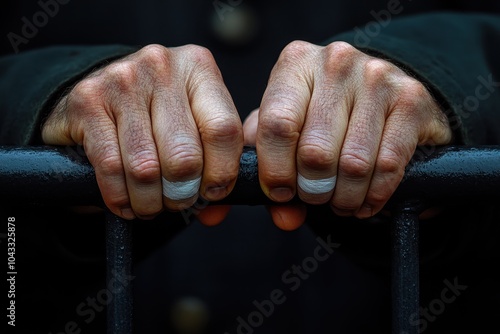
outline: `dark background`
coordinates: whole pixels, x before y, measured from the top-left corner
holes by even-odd
[[[276,307],[274,314],[254,333],[388,333],[390,322],[388,267],[384,264],[373,266],[353,260],[342,252],[359,233],[366,235],[376,229],[372,242],[382,250],[366,248],[366,253],[384,253],[388,245],[388,233],[385,225],[374,227],[356,221],[338,237],[344,242],[338,250],[292,294],[282,282],[281,275],[294,264],[299,264],[312,253],[317,244],[316,237],[309,224],[293,232],[284,232],[275,228],[263,207],[239,207],[233,209],[229,217],[219,227],[207,228],[195,222],[173,236],[165,227],[184,224],[164,215],[154,222],[135,223],[135,229],[139,236],[136,247],[142,247],[141,258],[137,260],[135,285],[135,322],[139,333],[163,333],[174,332],[170,318],[173,307],[178,300],[192,296],[205,303],[210,315],[206,333],[236,333],[237,316],[247,317],[255,308],[252,301],[267,299],[274,288],[286,291],[287,302]],[[73,0],[59,8],[59,13],[48,22],[28,44],[20,46],[21,52],[50,45],[73,44],[124,44],[140,46],[157,43],[167,46],[176,46],[191,43],[208,47],[213,53],[242,118],[259,105],[271,69],[283,47],[297,38],[318,44],[337,33],[349,30],[373,20],[372,12],[387,9],[387,1],[244,1],[236,9],[254,17],[257,22],[255,35],[246,42],[226,40],[213,28],[219,17],[211,1],[163,1],[157,0],[135,1],[85,1]],[[37,314],[28,316],[19,311],[18,322],[36,332],[49,324],[52,331],[61,331],[66,321],[77,320],[84,333],[102,333],[103,311],[95,322],[87,325],[75,313],[76,306],[88,296],[94,296],[103,286],[102,278],[97,273],[103,269],[103,261],[97,260],[78,265],[53,257],[47,251],[47,262],[24,267],[25,275],[19,288],[29,290],[36,286],[38,293],[30,296],[37,301]],[[41,230],[52,233],[55,239],[26,239],[17,246],[34,252],[36,245],[44,247],[57,241],[58,247],[78,258],[103,257],[103,222],[101,216],[77,216],[55,208],[33,209],[19,213],[18,221],[26,224],[26,235]],[[1,33],[0,54],[5,55],[13,52],[7,37],[8,32],[21,33],[23,15],[30,19],[40,8],[36,1],[10,1],[2,5],[0,16]],[[489,1],[434,1],[402,0],[403,11],[397,17],[432,11],[447,10],[500,12],[500,5]],[[443,279],[454,277],[440,276],[430,286],[430,300],[441,293]],[[316,224],[334,224],[329,216],[313,215],[308,217]],[[439,328],[453,311],[449,310],[432,324],[438,333],[446,333]],[[55,281],[58,290],[45,290]],[[449,333],[461,332],[452,326]],[[24,259],[34,261],[36,255]]]

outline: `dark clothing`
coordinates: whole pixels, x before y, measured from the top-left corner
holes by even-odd
[[[227,44],[211,28],[210,19],[219,15],[212,2],[177,1],[106,2],[74,0],[58,7],[58,12],[25,43],[13,44],[6,37],[1,44],[0,75],[0,145],[40,144],[39,129],[41,122],[61,95],[74,83],[94,69],[150,43],[173,46],[191,43],[207,46],[213,53],[243,119],[259,103],[271,68],[283,47],[296,38],[322,44],[325,39],[347,41],[365,52],[394,62],[426,85],[448,116],[457,143],[469,145],[500,144],[500,15],[500,6],[486,2],[445,4],[438,1],[367,2],[335,4],[328,1],[301,3],[255,1],[241,4],[248,15],[256,11],[260,29],[250,41],[243,45]],[[173,301],[187,295],[194,295],[208,304],[211,315],[207,333],[237,333],[238,317],[246,318],[255,308],[253,302],[268,299],[275,288],[286,291],[287,302],[276,306],[274,312],[255,333],[388,333],[390,320],[388,269],[386,260],[389,242],[387,221],[376,225],[351,219],[341,219],[316,208],[309,211],[308,224],[294,232],[278,232],[262,208],[234,208],[224,223],[212,229],[193,223],[162,246],[168,238],[163,214],[152,223],[136,222],[136,248],[142,248],[141,261],[137,260],[135,281],[136,323],[139,333],[158,333],[172,330],[168,313]],[[101,333],[103,312],[96,312],[96,320],[89,321],[76,310],[79,304],[96,295],[104,285],[101,217],[79,216],[50,208],[32,213],[5,207],[8,215],[18,215],[25,223],[26,235],[33,239],[19,247],[30,253],[25,270],[36,277],[24,278],[25,302],[35,323],[19,314],[19,325],[32,329],[34,333],[61,332],[68,321],[76,321],[84,333]],[[428,333],[463,333],[495,324],[499,310],[500,296],[494,290],[500,279],[493,269],[500,262],[497,203],[459,203],[436,219],[422,223],[422,307],[427,309],[447,285],[456,279],[468,288],[440,316],[417,318],[414,322]],[[300,264],[316,248],[316,232],[325,239],[330,234],[342,246],[292,293],[282,276],[294,264]],[[41,7],[20,1],[2,21],[6,25],[5,36],[11,31],[22,37],[23,15],[30,19]],[[182,219],[169,217],[169,225],[182,226]],[[51,273],[49,278],[39,274],[45,266]],[[468,13],[448,12],[434,12],[441,10],[461,10]],[[157,247],[157,251],[143,250],[152,244]],[[13,46],[22,52],[12,54]],[[160,239],[151,242],[151,234]],[[44,264],[39,257],[50,260]]]

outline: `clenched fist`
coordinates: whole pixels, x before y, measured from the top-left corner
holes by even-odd
[[[96,173],[96,177],[105,203],[112,212],[126,219],[138,217],[145,219],[154,217],[165,207],[172,210],[182,209],[194,204],[199,193],[209,200],[223,199],[232,189],[236,180],[243,143],[242,125],[230,95],[225,86],[220,72],[210,52],[204,48],[191,45],[175,48],[167,48],[157,45],[150,45],[135,53],[114,62],[92,73],[75,85],[68,94],[63,97],[49,116],[42,129],[42,138],[46,144],[65,145],[82,145]],[[216,216],[228,208],[216,208],[209,211]]]
[[[256,145],[259,162],[259,177],[262,188],[268,197],[277,202],[287,202],[297,193],[304,202],[311,204],[329,203],[336,214],[342,216],[369,217],[380,211],[400,183],[406,166],[418,145],[432,144],[441,145],[449,143],[453,136],[446,117],[422,83],[410,76],[390,62],[370,56],[343,42],[334,42],[324,47],[298,41],[290,44],[283,50],[272,72],[259,109],[250,114],[244,124],[245,143]],[[305,215],[305,207],[298,206],[270,207],[274,222],[283,229],[295,229],[303,223]]]

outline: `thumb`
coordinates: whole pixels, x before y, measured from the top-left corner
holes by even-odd
[[[256,144],[256,138],[258,123],[259,113],[259,109],[255,109],[248,115],[243,124],[244,141],[244,145],[253,146],[257,145]]]
[[[42,139],[45,144],[54,145],[72,145],[76,144],[72,138],[69,129],[68,123],[67,116],[65,112],[66,107],[67,95],[60,100],[56,106],[51,112],[47,118],[42,125],[41,132]]]

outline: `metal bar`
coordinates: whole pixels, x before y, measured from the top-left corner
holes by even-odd
[[[133,307],[132,286],[131,282],[132,274],[132,223],[116,216],[108,211],[106,215],[106,248],[107,270],[107,288],[111,295],[109,303],[107,307],[107,334],[132,334]]]
[[[461,198],[499,196],[500,180],[500,146],[471,148],[455,147],[435,148],[422,158],[417,156],[408,166],[403,179],[387,207],[392,208],[395,216],[393,227],[393,333],[416,333],[417,329],[410,326],[410,318],[418,309],[418,214],[416,206],[406,201],[411,198],[416,198],[423,202],[444,202]],[[0,201],[5,204],[22,202],[26,204],[103,204],[95,178],[94,171],[82,152],[70,147],[0,147]],[[131,224],[109,214],[107,225],[108,284],[117,273],[130,278],[131,268]],[[209,204],[244,204],[248,205],[269,204],[272,203],[263,193],[259,186],[257,157],[254,148],[246,148],[241,157],[238,181],[233,191],[225,200]],[[123,290],[119,290],[108,310],[108,333],[132,333],[132,302],[131,285],[123,284]]]
[[[418,217],[419,211],[414,202],[404,202],[393,210],[392,243],[391,277],[392,309],[392,334],[418,334],[419,327],[411,324],[411,318],[419,315],[419,263],[418,230],[419,224]]]
[[[45,204],[72,205],[103,204],[92,167],[82,153],[71,147],[47,147],[0,147],[0,202],[5,203]],[[414,160],[408,167],[403,180],[389,202],[389,206],[408,198],[416,198],[437,202],[482,196],[498,196],[500,185],[500,146],[484,147],[452,147],[436,148],[424,158]],[[231,194],[223,201],[210,204],[258,205],[272,204],[259,187],[257,170],[257,157],[254,148],[246,148],[241,157],[239,178]]]

